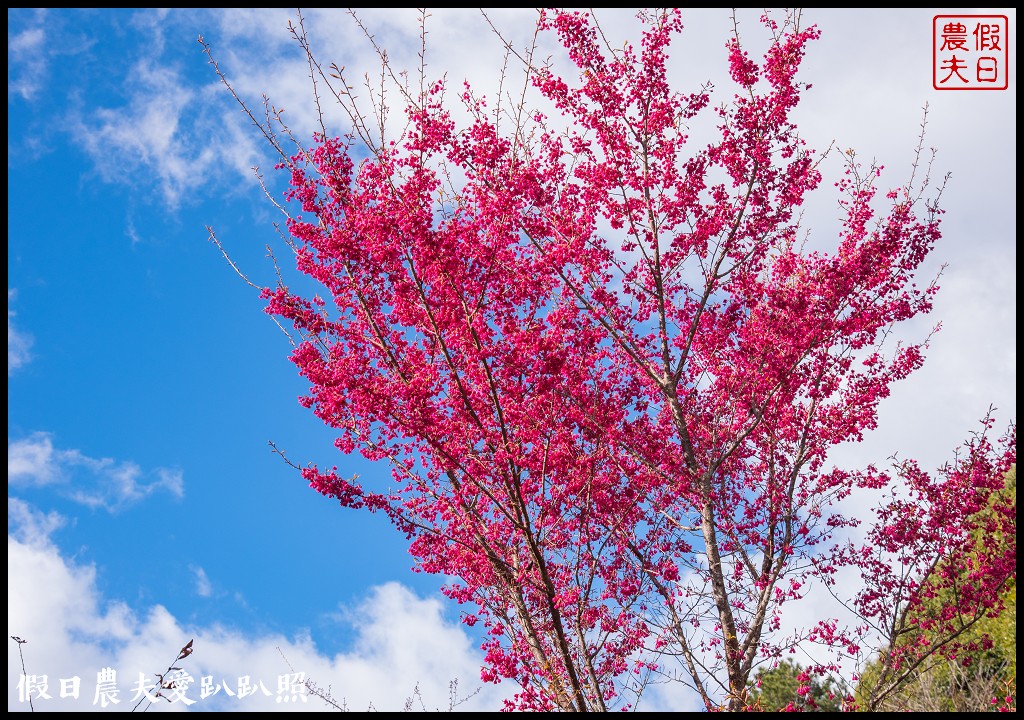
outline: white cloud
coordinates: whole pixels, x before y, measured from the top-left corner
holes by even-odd
[[[195,591],[198,596],[203,597],[210,597],[212,594],[212,585],[204,569],[199,566],[190,565],[190,569],[195,577]]]
[[[23,647],[28,675],[47,676],[49,699],[35,699],[36,710],[92,710],[97,674],[104,666],[116,669],[121,702],[117,709],[128,708],[140,672],[149,677],[167,667],[174,654],[192,638],[194,653],[177,664],[198,680],[185,696],[197,701],[192,710],[325,710],[327,705],[313,696],[306,702],[278,703],[279,678],[290,672],[302,672],[352,710],[400,710],[418,685],[427,709],[448,708],[449,681],[458,678],[460,694],[468,694],[478,687],[481,658],[461,626],[445,619],[439,599],[421,597],[395,582],[372,588],[364,601],[344,611],[357,631],[349,651],[330,657],[319,652],[309,635],[290,638],[275,635],[251,636],[223,627],[184,624],[158,604],[138,614],[119,601],[103,597],[96,584],[96,567],[78,565],[63,557],[47,536],[60,519],[40,514],[16,499],[9,508],[8,563],[8,633],[29,641]],[[240,676],[248,676],[256,687],[261,681],[271,695],[259,693],[241,700],[221,692],[200,701],[198,678],[205,676],[237,690]],[[9,643],[8,710],[26,709],[17,692],[21,671],[17,644]],[[502,697],[489,685],[461,708],[495,709]],[[60,697],[61,679],[81,678],[79,699]]]
[[[47,65],[45,17],[46,9],[38,9],[34,11],[30,26],[14,34],[8,29],[8,92],[9,98],[14,94],[26,100],[31,100],[40,89]],[[9,15],[9,29],[11,19]]]
[[[29,437],[8,443],[8,470],[9,482],[39,485],[45,485],[54,481],[57,477],[52,441],[49,435],[45,433],[35,433]]]
[[[64,518],[58,513],[52,512],[45,514],[35,510],[31,505],[17,498],[8,498],[8,521],[9,531],[17,541],[28,546],[45,545],[49,542],[50,535],[65,524]]]
[[[38,51],[45,38],[45,33],[43,27],[33,27],[15,35],[9,35],[8,51],[17,55],[26,54]]]
[[[50,433],[38,432],[28,437],[8,442],[8,467],[9,483],[15,486],[37,486],[52,485],[64,496],[86,506],[116,512],[138,502],[160,490],[180,499],[184,496],[183,474],[180,470],[160,467],[145,472],[135,463],[107,458],[96,459],[85,455],[77,450],[63,450],[55,448]]]
[[[127,106],[116,108],[99,108],[91,116],[80,118],[75,133],[105,179],[111,181],[120,173],[145,167],[156,174],[157,183],[169,203],[175,204],[189,181],[190,171],[202,172],[202,166],[208,162],[208,153],[201,147],[189,147],[181,137],[180,120],[187,107],[195,101],[195,93],[183,84],[172,69],[159,67],[146,59],[132,69],[134,93]]]
[[[67,123],[105,182],[126,182],[136,187],[154,182],[166,203],[173,207],[201,195],[210,185],[233,193],[239,176],[253,183],[252,167],[278,161],[211,69],[206,83],[198,85],[179,72],[165,36],[167,28],[184,19],[192,26],[198,24],[232,85],[257,118],[264,119],[263,95],[282,111],[295,137],[306,143],[319,128],[307,61],[286,27],[296,20],[294,11],[231,9],[197,14],[193,11],[141,11],[132,18],[134,29],[147,37],[127,76],[125,103],[86,111]],[[455,86],[468,74],[476,87],[497,91],[503,50],[477,12],[441,10],[428,20],[430,77],[451,73]],[[341,10],[309,10],[306,18],[311,40],[321,60],[345,65],[354,81],[361,84],[365,75],[379,76],[379,58],[355,23]],[[413,66],[419,47],[417,13],[367,10],[362,15],[398,67]],[[319,89],[329,131],[344,135],[350,124],[344,112],[321,85]],[[496,16],[511,27],[512,37],[528,37],[524,29],[532,26],[534,11],[497,11]],[[393,87],[388,98],[396,114],[402,105]]]
[[[27,363],[32,358],[29,351],[34,341],[31,336],[15,328],[11,320],[16,314],[9,308],[8,313],[8,372],[9,376],[18,368]],[[15,290],[9,288],[8,293],[9,307],[16,295]]]
[[[199,188],[219,179],[225,187],[236,184],[238,174],[254,183],[252,167],[258,163],[253,135],[243,129],[243,118],[239,112],[225,113],[228,99],[214,76],[206,87],[196,85],[185,79],[174,62],[169,62],[160,55],[164,46],[163,25],[158,22],[146,22],[144,11],[134,19],[138,31],[146,33],[149,39],[141,45],[145,54],[132,65],[126,87],[125,103],[119,106],[94,108],[72,118],[68,126],[92,159],[95,167],[106,182],[154,183],[168,205],[175,207],[185,198],[196,199],[200,196]],[[129,235],[136,240],[135,228],[129,228]]]

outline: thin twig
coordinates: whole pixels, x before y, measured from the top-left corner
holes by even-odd
[[[11,636],[11,639],[15,641],[18,645],[20,660],[21,658],[22,671],[22,675],[25,679],[26,687],[26,694],[28,698],[30,706],[30,711],[34,713],[34,706],[30,692],[28,692],[27,681],[27,672],[22,649],[22,645],[26,644],[27,641],[17,636]]]

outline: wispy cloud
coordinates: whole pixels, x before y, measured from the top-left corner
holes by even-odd
[[[12,322],[15,313],[10,309],[10,305],[14,299],[16,294],[15,290],[9,288],[8,293],[9,308],[8,313],[8,372],[9,376],[18,368],[24,365],[31,359],[30,350],[33,343],[33,337],[15,328]]]
[[[195,583],[195,592],[198,596],[206,598],[211,597],[212,593],[212,585],[205,571],[202,567],[194,565],[189,565],[190,569],[194,575]]]
[[[116,669],[121,708],[126,707],[140,672],[147,676],[166,667],[170,655],[192,638],[194,653],[179,665],[195,679],[185,696],[194,701],[193,710],[281,710],[279,678],[290,672],[301,672],[353,710],[399,710],[418,685],[427,708],[447,709],[450,680],[458,679],[461,697],[481,686],[478,676],[482,658],[460,625],[444,617],[440,600],[420,597],[402,585],[390,583],[372,588],[364,600],[346,610],[357,633],[348,651],[331,657],[320,652],[309,636],[249,635],[214,624],[184,623],[159,604],[136,613],[121,601],[103,596],[96,583],[97,568],[64,558],[48,536],[60,519],[42,514],[20,501],[9,502],[8,567],[9,632],[28,640],[25,650],[29,673],[49,676],[51,699],[36,699],[37,710],[91,710],[97,672],[106,666]],[[222,692],[200,700],[200,678],[208,676],[218,685],[236,688],[242,676],[267,688],[243,699]],[[19,663],[17,645],[9,644],[8,709],[23,710],[26,704],[18,698]],[[461,709],[493,709],[500,706],[500,689],[488,684]],[[81,698],[60,697],[58,678],[81,677]],[[329,708],[311,696],[307,701],[289,702],[288,710],[322,711]]]
[[[91,158],[98,173],[106,182],[128,182],[136,186],[154,184],[168,205],[175,208],[185,199],[199,199],[200,189],[217,180],[236,183],[239,175],[255,182],[251,168],[260,162],[252,134],[243,130],[241,113],[226,113],[227,101],[222,89],[210,84],[206,87],[187,80],[174,62],[160,57],[160,50],[164,43],[158,25],[139,27],[153,35],[153,42],[143,44],[145,55],[133,64],[126,80],[125,102],[117,106],[98,107],[77,115],[67,125]]]
[[[49,435],[45,433],[37,433],[27,438],[15,441],[8,440],[8,471],[9,483],[23,483],[37,485],[48,485],[56,479],[56,463],[54,459],[54,449]]]
[[[147,10],[132,15],[133,31],[146,39],[124,65],[123,102],[94,107],[75,114],[65,125],[88,154],[103,181],[130,184],[134,189],[154,185],[168,206],[175,207],[207,196],[212,187],[220,192],[237,190],[239,176],[255,184],[252,167],[278,161],[212,71],[199,84],[185,71],[195,59],[185,54],[168,29],[199,25],[233,86],[257,117],[264,119],[263,96],[282,111],[294,136],[304,142],[320,127],[306,59],[286,28],[289,21],[296,22],[294,11],[233,9],[204,12]],[[439,77],[449,71],[461,80],[467,72],[494,95],[500,85],[491,69],[501,67],[502,48],[476,14],[446,11],[430,24],[432,37],[444,51],[431,54],[430,77]],[[336,60],[349,68],[354,80],[380,72],[378,55],[355,23],[340,10],[312,10],[307,13],[311,34],[326,63]],[[367,11],[367,21],[389,39],[388,52],[399,68],[415,61],[419,46],[417,14]],[[351,126],[347,114],[324,94],[322,106],[329,131],[344,135]],[[522,11],[511,14],[516,21],[529,23],[534,13]],[[488,50],[487,64],[478,60]]]
[[[8,497],[8,518],[9,536],[18,542],[29,546],[48,545],[50,535],[65,524],[65,520],[59,513],[53,512],[45,514],[36,510],[28,503],[17,498]]]
[[[74,131],[106,181],[112,181],[119,174],[145,167],[155,172],[157,181],[167,201],[176,204],[193,171],[200,172],[210,159],[202,146],[190,148],[182,136],[181,119],[187,107],[195,101],[195,93],[184,85],[172,69],[160,67],[147,60],[136,64],[132,74],[134,90],[126,107],[100,108],[90,115],[81,117]]]
[[[50,433],[38,432],[24,438],[8,441],[8,475],[10,484],[16,486],[54,486],[61,495],[86,506],[116,512],[136,503],[157,492],[165,492],[176,498],[184,497],[183,473],[179,470],[159,467],[147,472],[131,461],[119,461],[109,458],[92,458],[75,449],[67,450],[55,448]]]
[[[46,9],[35,9],[27,27],[17,32],[10,31],[10,15],[8,35],[8,97],[18,96],[30,101],[38,92],[43,83],[47,64],[45,19]]]

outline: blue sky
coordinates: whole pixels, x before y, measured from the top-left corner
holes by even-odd
[[[206,236],[209,225],[256,282],[273,282],[264,244],[275,242],[273,211],[249,170],[273,165],[257,134],[217,80],[195,38],[203,34],[239,92],[255,102],[265,91],[304,136],[312,132],[313,110],[304,61],[288,32],[286,11],[8,10],[9,634],[24,637],[29,672],[58,677],[82,676],[83,699],[49,700],[48,708],[89,709],[95,672],[114,663],[130,676],[157,670],[189,637],[198,637],[193,669],[234,677],[251,673],[272,685],[287,668],[281,657],[359,706],[399,707],[418,681],[432,704],[446,705],[449,678],[474,689],[480,659],[457,614],[437,593],[441,579],[413,573],[402,539],[380,518],[342,510],[314,492],[267,447],[271,439],[300,465],[312,461],[369,479],[387,477],[388,470],[335,452],[332,434],[295,401],[305,388],[287,359],[289,347],[252,290],[235,275]],[[905,179],[924,103],[930,103],[928,142],[940,148],[935,168],[954,173],[945,194],[945,235],[928,269],[946,264],[942,295],[927,325],[942,321],[925,369],[898,389],[884,408],[880,430],[861,445],[839,449],[837,462],[880,462],[896,451],[929,464],[941,463],[992,403],[1002,424],[1015,418],[1015,46],[1010,45],[1010,90],[998,92],[939,92],[931,88],[931,11],[817,11],[804,14],[825,31],[804,66],[815,88],[804,100],[802,129],[814,145],[836,142],[891,166],[894,186]],[[430,20],[430,69],[457,84],[466,76],[478,87],[494,87],[501,50],[477,13],[438,13]],[[704,11],[690,19],[678,71],[692,82],[721,75],[730,21],[727,13]],[[372,70],[374,54],[343,13],[313,12],[306,18],[324,61]],[[365,16],[397,65],[415,66],[416,14],[368,11]],[[527,33],[530,14],[503,10],[496,17],[514,38]],[[9,647],[9,708],[18,708],[17,647]],[[823,188],[822,204],[808,209],[827,233],[834,200]],[[488,690],[473,701],[492,708],[498,695]],[[752,16],[743,27],[752,39],[758,35]]]

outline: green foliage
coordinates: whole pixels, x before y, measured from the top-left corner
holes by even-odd
[[[842,705],[842,693],[831,677],[821,678],[803,670],[801,666],[790,660],[786,660],[774,668],[759,669],[749,687],[748,700],[751,707],[765,711],[782,711],[791,704],[795,710],[834,712],[840,710]],[[806,688],[803,694],[799,691]]]

